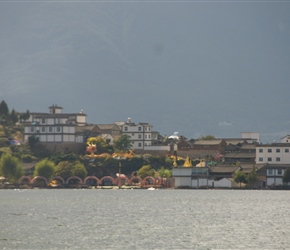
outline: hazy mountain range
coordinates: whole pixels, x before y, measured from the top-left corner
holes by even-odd
[[[111,123],[117,121],[125,121],[130,116],[134,122],[148,122],[162,134],[170,135],[175,131],[189,138],[196,138],[202,135],[212,134],[217,137],[239,137],[241,132],[260,132],[262,143],[278,139],[290,132],[289,106],[290,72],[290,2],[208,1],[114,1],[110,2],[94,1],[41,1],[37,2],[21,1],[0,2],[0,99],[4,99],[10,108],[14,108],[18,111],[47,112],[50,105],[57,104],[63,107],[65,112],[77,112],[83,109],[90,123]]]

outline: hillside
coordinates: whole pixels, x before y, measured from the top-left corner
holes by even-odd
[[[9,146],[14,144],[19,141],[20,142],[24,141],[23,140],[23,127],[21,126],[15,126],[3,127],[1,124],[0,127],[0,151],[5,152],[9,151]]]

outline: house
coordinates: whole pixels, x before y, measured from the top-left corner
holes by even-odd
[[[261,163],[268,164],[290,164],[290,143],[274,143],[270,144],[260,144],[256,146],[256,163],[259,164],[263,164]]]
[[[287,143],[287,137],[281,138],[286,142],[256,145],[256,164],[264,164],[266,171],[266,186],[275,186],[283,184],[283,176],[286,168],[290,167],[290,143]]]
[[[121,128],[122,135],[126,135],[129,136],[132,143],[132,148],[135,149],[144,149],[145,146],[150,146],[154,144],[154,142],[158,140],[158,133],[152,131],[153,126],[148,123],[135,123],[131,121],[131,118],[128,118],[127,122],[121,123],[117,123],[120,124]]]
[[[281,143],[290,143],[290,135],[287,135],[281,138]]]
[[[30,117],[27,121],[23,122],[24,130],[24,141],[28,141],[29,137],[33,136],[37,138],[39,142],[48,147],[49,149],[58,150],[60,145],[69,150],[69,143],[75,151],[76,149],[76,144],[84,144],[84,134],[80,132],[79,128],[83,129],[86,124],[86,119],[87,115],[83,113],[82,109],[79,113],[62,113],[63,108],[57,105],[53,105],[49,107],[49,113],[30,113]]]
[[[233,164],[238,162],[243,163],[255,163],[256,155],[256,143],[252,143],[250,144],[246,142],[242,142],[244,143],[239,143],[235,145],[231,144],[227,145],[225,149],[224,162],[226,164]]]
[[[176,188],[185,187],[192,187],[192,168],[190,167],[174,167],[172,170],[172,177],[174,178],[175,182],[175,186]]]
[[[265,169],[266,167],[266,186],[276,186],[283,185],[283,177],[286,169],[289,168],[290,168],[290,164],[266,164]]]
[[[178,188],[182,187],[197,188],[233,188],[239,186],[234,181],[232,177],[235,173],[237,171],[241,169],[240,166],[225,165],[213,166],[195,166],[189,165],[185,162],[183,166],[173,167],[172,171],[172,175],[175,180],[175,187]]]
[[[210,159],[214,157],[215,155],[220,154],[218,155],[223,155],[225,151],[226,142],[222,139],[214,139],[212,140],[192,140],[188,141],[184,140],[180,140],[177,144],[177,155],[181,157],[185,157],[187,154],[190,158],[195,159],[193,158],[199,159],[203,158],[206,159]]]

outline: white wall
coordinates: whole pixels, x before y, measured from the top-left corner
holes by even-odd
[[[173,168],[172,171],[172,175],[175,180],[175,187],[186,186],[191,187],[192,185],[191,177],[192,173],[192,168]]]
[[[191,181],[191,177],[180,177],[176,178],[175,176],[175,187],[191,187],[192,185]]]
[[[203,187],[207,187],[208,185],[209,184],[207,179],[205,178],[199,178],[197,179],[192,179],[192,181],[191,186],[196,188]]]
[[[258,146],[260,147],[256,147],[256,163],[260,163],[279,164],[290,164],[290,146],[278,146],[280,147],[274,146],[276,147],[272,146],[262,147]],[[268,148],[272,150],[272,152],[268,152]],[[276,149],[280,149],[280,152],[276,152]],[[268,160],[269,156],[272,160],[270,161]],[[259,152],[260,149],[264,150],[262,151],[264,152]],[[278,156],[280,159],[280,161],[277,161]],[[289,150],[287,151],[289,152],[285,152],[285,149]],[[260,159],[261,157],[262,159],[262,160]]]
[[[46,121],[47,121],[46,124],[49,125],[53,125],[54,123],[54,118],[47,118]]]
[[[225,178],[222,179],[218,181],[211,180],[213,181],[211,181],[211,185],[210,185],[211,187],[220,188],[231,188],[233,186],[231,181],[229,179]]]
[[[76,117],[77,123],[86,123],[86,116],[82,115],[79,115]]]
[[[69,126],[64,126],[63,129],[63,133],[69,133],[74,134],[75,132],[75,127]]]
[[[281,178],[279,177],[274,177],[276,178],[272,177],[267,177],[266,181],[266,185],[268,186],[275,185],[282,185],[283,183],[282,176]]]
[[[170,146],[153,146],[149,145],[151,146],[144,146],[144,150],[150,150],[165,151],[170,151]]]

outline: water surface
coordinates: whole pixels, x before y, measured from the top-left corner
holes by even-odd
[[[91,190],[87,189],[83,190],[0,190],[1,207],[0,214],[0,249],[290,249],[290,191],[284,191],[195,190]]]

